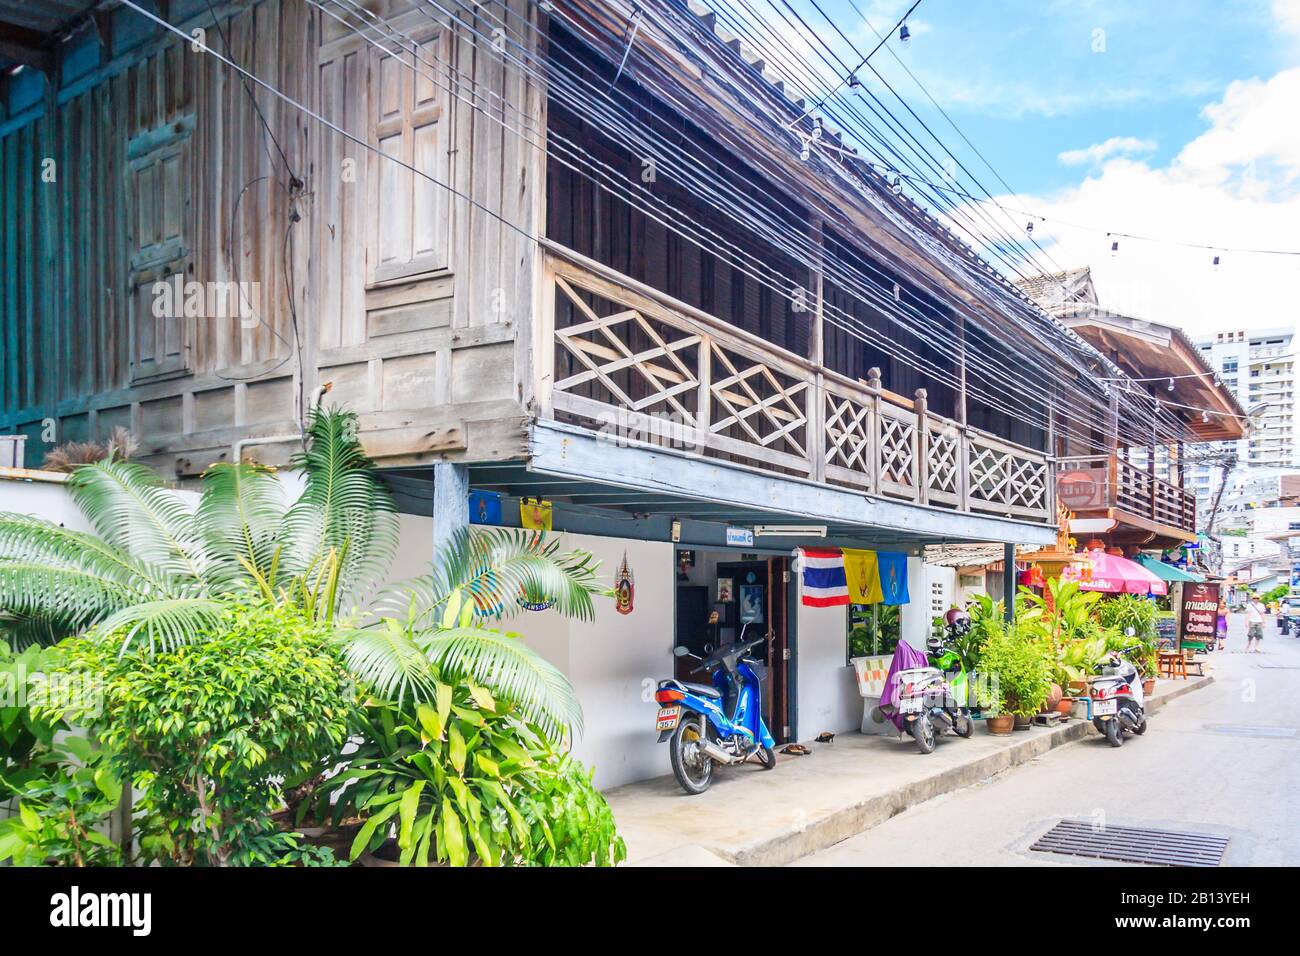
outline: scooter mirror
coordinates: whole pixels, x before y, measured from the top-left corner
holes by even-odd
[[[690,652],[686,646],[678,645],[673,648],[673,654],[677,657],[689,656]]]
[[[712,643],[704,643],[703,648],[705,654],[710,654],[714,651],[715,647]]]

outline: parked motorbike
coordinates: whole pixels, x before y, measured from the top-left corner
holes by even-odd
[[[1094,725],[1106,738],[1112,747],[1121,747],[1126,733],[1141,735],[1147,731],[1147,720],[1144,710],[1144,698],[1141,677],[1137,669],[1124,655],[1140,647],[1130,646],[1108,654],[1098,666],[1101,677],[1094,678],[1090,686],[1091,709]]]
[[[932,666],[898,671],[900,686],[898,709],[921,754],[934,752],[937,737],[951,732],[968,739],[973,734],[974,726],[969,705],[969,688],[968,677],[963,660],[949,644],[970,628],[969,616],[962,612],[950,612],[944,638],[932,637],[927,643],[927,650],[932,660]]]
[[[776,767],[775,743],[761,717],[761,682],[747,653],[767,640],[761,636],[745,642],[743,628],[738,642],[714,649],[703,659],[681,646],[673,648],[677,657],[692,657],[700,662],[696,670],[710,673],[711,685],[672,679],[660,681],[654,698],[660,706],[656,720],[659,742],[669,741],[672,770],[680,786],[690,795],[704,793],[711,784],[714,766],[740,764],[754,756],[766,771]]]

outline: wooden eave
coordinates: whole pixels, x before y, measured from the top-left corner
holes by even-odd
[[[1062,321],[1107,356],[1127,374],[1136,379],[1149,379],[1167,376],[1174,380],[1174,389],[1170,392],[1163,382],[1150,382],[1148,386],[1158,401],[1170,402],[1169,411],[1184,421],[1196,441],[1236,440],[1244,436],[1244,411],[1229,390],[1214,384],[1215,372],[1205,362],[1196,348],[1180,330],[1162,324],[1109,312],[1091,306],[1060,313]],[[1197,409],[1207,409],[1210,414],[1210,422],[1203,422]]]

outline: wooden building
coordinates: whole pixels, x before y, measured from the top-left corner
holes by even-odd
[[[1089,269],[1083,268],[1022,283],[1026,292],[1118,366],[1128,379],[1123,386],[1144,397],[1134,414],[1113,409],[1094,438],[1103,448],[1081,447],[1068,439],[1059,451],[1056,476],[1060,501],[1075,514],[1080,545],[1093,538],[1119,549],[1168,549],[1197,540],[1196,494],[1187,486],[1188,466],[1199,446],[1242,438],[1248,422],[1247,414],[1184,332],[1171,326],[1110,311],[1100,307]]]
[[[183,484],[217,461],[286,462],[299,446],[302,417],[317,402],[341,403],[359,412],[362,439],[408,516],[430,518],[434,541],[467,521],[470,491],[500,494],[504,524],[518,523],[521,498],[552,501],[554,526],[617,567],[636,564],[643,616],[598,621],[599,639],[556,632],[553,658],[602,701],[614,783],[648,773],[655,757],[626,758],[644,717],[624,699],[653,668],[672,672],[670,604],[682,610],[681,571],[709,596],[726,575],[767,587],[771,724],[779,738],[856,727],[862,712],[845,651],[845,610],[801,608],[790,553],[802,544],[906,551],[919,594],[927,544],[1044,545],[1056,541],[1054,456],[1105,446],[1116,362],[1041,309],[844,142],[769,66],[695,0],[60,0],[39,4],[0,0],[0,434],[24,434],[29,468],[55,443],[103,437],[122,425],[142,442],[137,456]],[[923,642],[932,609],[921,599],[901,609],[903,636]]]

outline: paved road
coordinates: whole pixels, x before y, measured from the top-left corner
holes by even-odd
[[[1228,650],[1209,655],[1216,683],[1174,701],[1152,717],[1146,737],[1131,738],[1117,751],[1095,736],[1059,749],[971,788],[928,801],[871,830],[803,860],[795,865],[1091,865],[1087,860],[1028,851],[1028,846],[1062,817],[1096,820],[1107,824],[1214,833],[1230,837],[1226,865],[1300,865],[1300,691],[1300,639],[1280,636],[1272,624],[1267,625],[1263,654],[1244,655],[1244,615],[1231,616]]]

